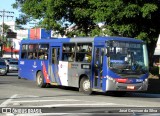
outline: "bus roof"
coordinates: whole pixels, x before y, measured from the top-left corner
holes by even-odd
[[[84,37],[68,38],[61,38],[47,39],[31,40],[29,39],[20,41],[23,43],[45,43],[56,42],[58,43],[61,42],[59,43],[63,42],[61,43],[74,42],[104,42],[110,40],[125,41],[132,42],[141,43],[144,41],[133,38],[122,37],[110,36],[100,36],[98,37]]]

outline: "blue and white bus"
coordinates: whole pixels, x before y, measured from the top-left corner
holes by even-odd
[[[40,87],[46,87],[47,84],[64,86],[77,87],[81,91],[87,94],[90,94],[94,91],[106,92],[109,91],[117,92],[136,91],[146,91],[148,87],[149,66],[147,49],[146,45],[142,40],[138,40],[133,38],[119,37],[97,37],[91,38],[87,37],[71,38],[43,39],[39,40],[22,40],[20,45],[19,68],[18,77],[36,81],[37,85]]]

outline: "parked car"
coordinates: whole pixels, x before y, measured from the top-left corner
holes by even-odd
[[[6,59],[2,58],[0,59],[4,60],[7,66],[7,73],[9,69],[9,61]]]
[[[7,65],[7,72],[9,72],[9,67],[10,61],[19,61],[17,59],[8,57],[4,57],[0,59],[6,60],[5,61]]]
[[[18,59],[17,61],[15,60],[11,61],[13,60],[9,61],[9,68],[8,72],[18,72]]]
[[[7,65],[5,61],[6,60],[0,59],[0,75],[7,75]]]
[[[14,61],[18,61],[18,59],[7,57],[3,57],[2,59],[9,61],[7,62]]]

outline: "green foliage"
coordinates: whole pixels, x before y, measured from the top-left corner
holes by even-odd
[[[9,26],[4,23],[2,27],[2,25],[0,25],[1,28],[3,27],[4,34],[6,34],[8,31],[10,27],[11,26]],[[3,30],[1,30],[1,31],[2,31]]]
[[[155,4],[149,3],[148,3],[144,4],[144,5],[141,9],[142,15],[144,18],[148,18],[151,19],[151,16],[152,12],[156,11],[158,8],[159,7]]]
[[[155,46],[157,41],[158,35],[160,32],[160,1],[158,0],[17,0],[13,5],[14,8],[20,9],[24,14],[16,21],[20,23],[25,23],[33,19],[37,19],[41,20],[41,26],[47,29],[53,29],[63,34],[64,34],[63,28],[64,29],[73,24],[74,24],[78,27],[70,32],[66,32],[68,36],[75,36],[73,35],[82,36],[109,35],[120,36],[124,36],[137,38],[142,39],[146,42],[149,47],[149,57],[152,58]],[[102,22],[106,25],[100,28],[97,27],[98,22]],[[70,25],[64,26],[67,21]]]

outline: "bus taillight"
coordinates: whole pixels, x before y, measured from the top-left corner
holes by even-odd
[[[116,82],[122,83],[126,83],[128,79],[123,79],[119,78],[114,80],[116,80]]]

